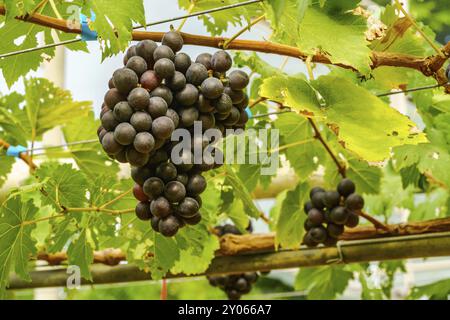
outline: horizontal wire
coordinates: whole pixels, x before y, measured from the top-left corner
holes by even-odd
[[[427,90],[437,88],[445,85],[447,84],[434,84],[436,85],[431,85],[420,87],[402,90],[398,91],[394,91],[378,94],[377,93],[377,97],[381,97],[399,94],[404,93],[414,92],[423,90]]]
[[[187,18],[194,17],[216,12],[232,9],[261,2],[265,0],[253,0],[249,1],[220,7],[202,11],[173,18],[166,19],[157,21],[144,25],[137,26],[132,29],[134,30],[146,27],[158,25],[183,19]],[[74,43],[82,41],[82,39],[80,38],[54,43],[36,47],[7,53],[0,55],[0,59],[17,55],[27,53],[33,52],[41,50]]]
[[[41,147],[29,149],[25,150],[24,152],[29,152],[40,151],[50,149],[60,148],[77,145],[84,144],[93,143],[98,142],[98,139],[93,139],[89,140],[84,140],[72,142],[67,143],[58,145]]]
[[[17,55],[22,54],[33,52],[46,49],[63,45],[66,45],[74,43],[81,41],[81,39],[77,38],[65,41],[49,44],[37,47],[26,49],[16,51],[3,54],[0,55],[0,59],[1,59]]]
[[[133,28],[134,30],[142,28],[161,24],[175,21],[197,16],[204,15],[220,11],[232,9],[252,4],[263,2],[265,0],[251,0],[249,1],[243,2],[225,6],[215,8],[197,12],[173,18],[161,20],[144,25],[141,25]]]

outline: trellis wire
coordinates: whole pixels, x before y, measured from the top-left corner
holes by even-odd
[[[23,152],[29,152],[40,151],[49,149],[62,148],[70,146],[78,145],[83,144],[95,143],[98,142],[98,139],[92,139],[90,140],[84,140],[72,142],[67,143],[58,145],[41,147],[29,149],[28,149]]]
[[[211,9],[208,10],[200,11],[194,13],[167,19],[157,21],[144,25],[137,26],[132,29],[134,30],[146,27],[153,26],[176,21],[181,20],[187,18],[199,16],[216,12],[232,9],[261,2],[265,0],[251,0],[249,1],[243,2]],[[80,38],[54,43],[36,47],[7,53],[0,55],[0,59],[17,55],[27,53],[33,52],[63,45],[66,45],[82,41],[82,39]]]

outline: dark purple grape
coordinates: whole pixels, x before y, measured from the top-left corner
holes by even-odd
[[[350,179],[346,178],[342,180],[341,180],[337,187],[337,191],[344,197],[348,197],[351,194],[355,192],[356,188],[355,184],[350,180]]]
[[[220,50],[215,53],[212,57],[211,64],[212,62],[212,68],[214,71],[222,73],[227,71],[231,68],[232,64],[232,59],[230,55],[225,51],[224,50]]]
[[[173,52],[177,52],[181,50],[183,46],[184,43],[183,38],[179,32],[175,31],[170,31],[163,36],[162,40],[162,44],[171,48]]]

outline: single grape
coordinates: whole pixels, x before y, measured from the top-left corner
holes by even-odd
[[[208,71],[205,66],[199,63],[192,63],[190,67],[188,68],[186,72],[186,76],[187,82],[193,84],[194,86],[198,86],[201,85],[204,80],[208,78]]]
[[[146,89],[137,87],[139,88],[137,88],[133,89],[130,93],[128,97],[128,102],[131,107],[135,110],[144,110],[148,107],[149,103],[150,95]]]
[[[136,199],[141,202],[147,202],[151,199],[144,193],[142,186],[141,186],[137,183],[136,183],[133,188],[133,194]]]
[[[181,105],[184,106],[190,106],[194,105],[198,98],[199,94],[199,92],[197,88],[193,85],[189,83],[181,90],[182,91],[177,92],[175,97],[177,102]]]
[[[340,225],[345,225],[349,217],[349,213],[345,207],[337,206],[339,207],[335,207],[330,213],[330,220],[334,223]]]
[[[169,47],[165,45],[161,45],[155,49],[153,56],[155,63],[159,60],[165,58],[166,58],[173,61],[175,57],[175,55],[172,49]]]
[[[343,197],[347,197],[356,191],[356,187],[355,185],[350,179],[346,178],[342,180],[338,183],[337,190]]]
[[[179,71],[175,71],[174,75],[170,78],[166,79],[166,85],[173,91],[179,91],[185,88],[186,84],[186,79],[184,75],[180,72]]]
[[[154,66],[154,70],[159,78],[164,79],[168,79],[174,76],[175,72],[175,66],[172,60],[171,60],[167,58],[162,58],[157,61]]]
[[[234,90],[241,90],[245,88],[249,83],[249,79],[248,74],[240,70],[234,70],[228,75],[229,83],[230,88]]]
[[[168,155],[166,151],[162,149],[159,149],[160,146],[158,146],[158,140],[156,140],[155,143],[155,150],[156,150],[152,155],[149,161],[149,165],[155,165],[159,164],[168,160]]]
[[[325,196],[325,192],[317,192],[315,193],[314,193],[311,199],[311,201],[314,207],[320,210],[324,209],[325,207],[324,200]]]
[[[177,170],[175,166],[171,163],[162,163],[157,167],[155,172],[156,176],[160,178],[165,182],[173,181],[176,179],[177,175]]]
[[[217,72],[221,72],[222,73],[227,71],[231,68],[232,64],[232,59],[230,55],[225,51],[221,50],[213,54],[211,61],[212,65],[212,69]]]
[[[190,197],[186,197],[185,199],[180,202],[177,208],[177,211],[181,217],[189,219],[194,217],[198,212],[200,208],[199,204],[198,203],[195,199]]]
[[[203,53],[198,56],[197,57],[195,62],[198,63],[199,63],[205,66],[207,70],[211,70],[212,68],[212,55],[208,53]]]
[[[157,96],[150,98],[149,103],[148,110],[147,110],[153,119],[155,119],[166,115],[168,108],[167,102],[162,98]]]
[[[222,83],[219,79],[213,77],[209,77],[203,81],[201,85],[201,89],[200,89],[204,97],[205,97],[212,100],[217,99],[221,96],[224,91],[224,87]]]
[[[181,183],[177,181],[171,181],[166,184],[164,192],[164,195],[169,202],[173,203],[177,203],[185,199],[186,194],[186,190],[184,185]]]
[[[239,103],[234,104],[234,106],[241,110],[244,110],[247,106],[248,108],[249,102],[249,97],[245,92],[244,97],[244,99]]]
[[[143,184],[143,191],[150,199],[154,199],[158,197],[163,194],[164,188],[164,183],[160,178],[154,177],[148,177]]]
[[[171,48],[173,52],[177,52],[181,50],[183,46],[184,42],[182,37],[180,33],[175,31],[170,31],[163,36],[162,40],[162,44]]]
[[[103,137],[102,142],[102,146],[106,153],[114,155],[119,153],[123,148],[124,147],[115,141],[114,137],[114,133],[112,132],[107,132]]]
[[[344,232],[344,226],[331,223],[327,225],[327,231],[329,236],[336,239]]]
[[[135,112],[132,116],[130,120],[130,123],[134,128],[137,132],[143,132],[148,131],[151,129],[152,125],[152,120],[151,116],[147,113],[138,111],[140,112]]]
[[[175,65],[175,69],[180,72],[184,74],[186,74],[187,71],[191,64],[192,63],[190,58],[189,55],[188,55],[184,53],[177,53],[174,60]]]
[[[152,91],[151,92],[151,97],[160,97],[164,99],[166,101],[167,105],[171,105],[171,104],[173,100],[173,95],[171,91],[168,87],[164,85],[160,85]]]
[[[304,223],[304,228],[307,232],[308,231],[315,226],[309,219],[306,219]]]
[[[177,176],[176,181],[180,182],[181,183],[185,186],[187,185],[189,178],[188,174],[186,173],[179,173]]]
[[[357,214],[349,212],[348,218],[345,224],[346,227],[352,228],[356,227],[359,223],[359,216]]]
[[[136,53],[146,61],[148,66],[152,66],[154,62],[153,55],[155,50],[158,46],[154,41],[150,40],[143,40],[138,43],[136,47]]]
[[[324,214],[319,210],[315,208],[312,208],[308,213],[308,219],[312,224],[316,226],[321,225],[324,221]]]
[[[142,87],[149,91],[151,91],[157,88],[161,83],[161,78],[159,78],[154,70],[151,70],[147,71],[141,76],[140,81]]]
[[[336,191],[326,191],[324,196],[323,201],[326,207],[331,210],[332,208],[337,207],[340,203],[340,194]]]
[[[138,77],[143,76],[141,75],[147,71],[147,63],[145,59],[139,56],[132,56],[127,62],[126,67],[134,71]]]
[[[138,78],[137,74],[132,70],[128,68],[123,68],[115,71],[113,75],[113,79],[115,87],[119,92],[123,94],[128,95],[129,92],[136,87],[137,87],[139,79]]]
[[[113,111],[109,110],[106,112],[105,112],[101,118],[101,123],[105,130],[109,131],[113,131],[119,124],[114,115]]]
[[[113,78],[110,78],[108,84],[108,88],[111,89],[115,88],[113,80]]]
[[[215,109],[218,113],[229,113],[233,107],[233,104],[231,99],[230,96],[224,93],[218,98],[218,99],[213,101],[213,105]]]
[[[171,237],[175,235],[178,231],[180,227],[180,222],[175,216],[171,215],[166,218],[159,221],[159,230],[162,235],[166,237]]]
[[[134,147],[129,147],[127,150],[126,157],[128,162],[133,166],[141,167],[147,164],[147,163],[149,159],[149,154],[145,154],[141,153],[134,149]]]
[[[115,119],[119,122],[129,122],[134,111],[128,102],[123,101],[121,102],[120,102],[115,106],[113,111]]]
[[[313,196],[316,193],[321,192],[325,192],[325,189],[324,189],[320,187],[315,187],[311,189],[309,195],[311,200]]]
[[[128,123],[124,122],[125,123],[121,123],[115,128],[114,133],[114,137],[116,141],[120,144],[125,146],[128,145],[132,144],[136,135],[136,131],[132,125]]]
[[[186,128],[191,126],[195,123],[194,122],[198,120],[199,114],[198,110],[194,107],[191,107],[186,109],[182,109],[179,114],[181,127],[182,126]]]
[[[187,186],[186,185],[187,194],[191,196],[199,195],[200,194],[206,189],[207,185],[206,180],[202,175],[198,174],[193,174],[189,179]]]
[[[134,148],[139,152],[144,153],[150,153],[154,148],[155,142],[154,138],[150,133],[146,132],[141,132],[136,135],[136,136],[133,143]]]
[[[324,228],[320,226],[321,227],[315,227],[310,230],[309,233],[314,241],[318,243],[322,243],[326,240],[327,236],[327,230]]]
[[[163,116],[154,120],[152,124],[152,132],[155,138],[160,139],[169,139],[175,129],[175,127],[173,121],[169,118],[165,116]]]
[[[347,197],[345,201],[345,205],[349,210],[354,211],[358,211],[363,209],[364,205],[364,199],[359,195],[355,193],[353,193]]]
[[[150,209],[150,204],[147,202],[139,202],[136,207],[135,210],[136,215],[139,219],[143,221],[147,221],[151,219],[152,217],[152,215]]]
[[[318,244],[312,237],[309,231],[305,236],[303,240],[303,243],[308,247],[316,247]]]
[[[165,218],[172,214],[172,208],[168,200],[165,198],[161,196],[151,202],[150,207],[151,213],[155,216],[159,218]]]

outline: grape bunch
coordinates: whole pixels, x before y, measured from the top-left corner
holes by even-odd
[[[242,274],[224,275],[209,276],[207,277],[210,284],[215,287],[218,287],[224,291],[227,295],[230,300],[239,300],[241,296],[250,292],[254,283],[258,280],[259,276],[258,272],[247,272]],[[226,225],[216,227],[215,230],[217,235],[222,236],[226,234],[230,234],[241,235],[242,233],[234,225],[228,224],[224,224]],[[252,228],[251,223],[246,231],[252,232]]]
[[[354,183],[347,178],[340,181],[337,187],[337,191],[333,190],[327,191],[322,188],[318,187],[311,189],[310,194],[310,201],[306,202],[304,206],[304,212],[308,215],[304,225],[306,233],[302,242],[309,247],[314,247],[320,244],[327,246],[332,246],[336,244],[338,238],[344,231],[345,226],[351,228],[356,227],[359,222],[358,212],[364,208],[364,199],[355,192],[356,188]]]
[[[249,99],[245,89],[249,82],[249,76],[239,69],[226,74],[233,64],[229,53],[221,50],[212,55],[208,53],[199,54],[194,63],[188,55],[180,51],[183,46],[183,37],[177,32],[171,31],[165,34],[159,47],[154,41],[144,40],[129,48],[124,57],[124,67],[115,71],[109,82],[109,89],[105,96],[101,114],[101,125],[96,132],[104,150],[112,159],[122,163],[129,163],[132,167],[132,177],[136,184],[133,190],[135,198],[139,201],[136,207],[136,214],[139,219],[150,222],[151,228],[167,237],[174,236],[185,224],[194,225],[201,221],[199,210],[202,204],[200,194],[206,189],[207,183],[202,173],[220,166],[213,152],[201,159],[198,164],[194,160],[193,150],[197,147],[204,150],[214,141],[201,135],[191,135],[191,149],[184,148],[178,155],[181,162],[171,159],[172,152],[179,142],[171,141],[172,135],[176,129],[181,128],[194,132],[194,123],[202,125],[202,133],[209,129],[219,130],[221,134],[226,133],[226,129],[244,129],[248,119],[246,111]]]

